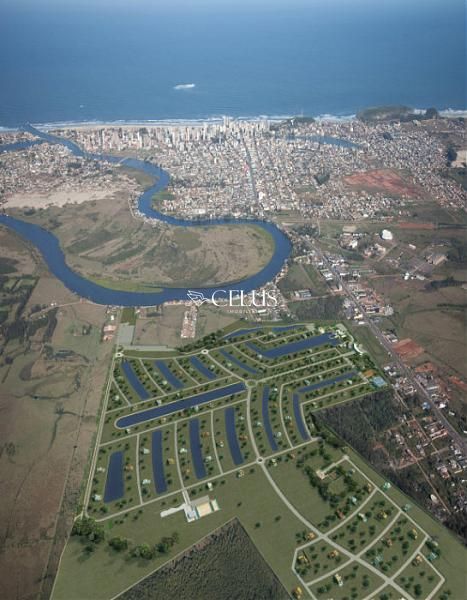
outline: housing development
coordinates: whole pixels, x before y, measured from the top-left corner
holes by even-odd
[[[373,471],[335,437],[324,430],[318,418],[319,410],[373,394],[373,402],[383,402],[389,385],[364,349],[360,348],[342,324],[324,327],[311,324],[240,327],[227,332],[221,331],[178,353],[118,349],[113,359],[104,402],[104,408],[81,516],[76,520],[69,545],[63,557],[53,597],[114,597],[126,587],[130,573],[137,571],[138,562],[145,561],[150,572],[195,540],[234,518],[239,520],[286,589],[278,587],[277,597],[348,598],[418,598],[448,597],[447,576],[455,583],[450,554],[453,542],[440,534],[440,526],[420,515],[421,511]],[[102,536],[117,550],[114,560],[107,564]],[[103,572],[94,576],[96,561]],[[92,555],[83,564],[82,552]],[[157,540],[148,532],[157,532]]]
[[[0,479],[6,482],[0,516],[5,526],[1,563],[12,575],[5,579],[6,597],[62,600],[241,599],[386,600],[464,600],[467,532],[467,444],[465,294],[467,286],[465,120],[430,109],[416,112],[402,106],[366,110],[353,119],[220,119],[203,122],[32,127],[0,132],[0,381],[2,400]],[[25,563],[31,577],[21,577]]]

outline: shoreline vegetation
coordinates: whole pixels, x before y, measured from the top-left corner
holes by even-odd
[[[422,110],[417,110],[404,105],[387,105],[389,106],[371,107],[357,113],[357,119],[361,121],[368,122],[397,121],[405,122],[418,120],[418,121],[441,117],[440,113],[436,108],[432,107]]]

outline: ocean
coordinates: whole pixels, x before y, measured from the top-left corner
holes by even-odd
[[[289,0],[186,1],[113,0],[66,0],[0,0],[0,127],[14,127],[26,123],[142,121],[168,119],[206,119],[226,115],[238,117],[305,115],[350,115],[370,105],[405,104],[418,108],[466,109],[465,9],[463,0]]]

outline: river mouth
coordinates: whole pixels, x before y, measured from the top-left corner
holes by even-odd
[[[151,306],[174,300],[188,300],[188,291],[198,291],[207,296],[222,289],[218,297],[227,297],[230,291],[235,290],[246,293],[262,286],[274,279],[291,253],[291,244],[285,233],[272,223],[258,220],[229,218],[196,220],[182,219],[162,213],[154,208],[152,197],[166,188],[169,182],[169,175],[157,165],[136,159],[85,153],[73,142],[27,126],[25,129],[40,139],[55,144],[63,144],[76,155],[99,161],[105,161],[138,170],[153,179],[154,183],[141,194],[136,203],[136,216],[142,219],[159,221],[188,232],[211,232],[219,226],[226,226],[232,231],[239,231],[238,226],[253,230],[264,240],[268,240],[267,245],[270,249],[270,256],[265,264],[259,264],[256,272],[240,276],[226,273],[225,278],[215,278],[207,272],[201,279],[184,279],[177,274],[176,278],[166,283],[162,278],[158,281],[154,280],[140,288],[137,282],[115,282],[107,276],[81,274],[72,260],[66,259],[58,238],[52,233],[36,224],[30,223],[6,214],[0,215],[0,224],[6,225],[35,246],[40,252],[51,272],[63,282],[67,288],[81,296],[99,304],[127,306]],[[199,280],[212,282],[200,285]],[[223,263],[221,254],[217,261]],[[246,255],[245,262],[251,262]],[[194,265],[198,260],[194,257]]]

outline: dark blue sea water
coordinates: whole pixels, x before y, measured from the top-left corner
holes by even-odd
[[[0,125],[13,126],[26,122],[47,123],[60,121],[181,119],[204,118],[225,114],[239,116],[309,114],[350,114],[369,105],[403,103],[418,107],[465,109],[465,17],[463,0],[243,0],[200,0],[194,1],[122,0],[0,0]],[[175,90],[174,85],[194,83],[193,89]]]

